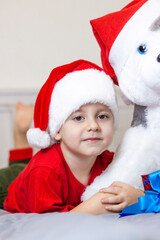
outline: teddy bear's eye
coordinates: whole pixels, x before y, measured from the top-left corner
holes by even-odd
[[[141,55],[146,53],[147,52],[147,48],[145,44],[141,44],[137,49],[138,51]]]

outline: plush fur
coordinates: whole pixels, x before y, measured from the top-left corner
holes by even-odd
[[[141,37],[135,37],[135,41],[128,42],[129,49],[124,62],[123,51],[120,55],[122,49],[126,48],[125,41],[116,42],[116,49],[110,58],[112,60],[111,64],[115,72],[116,72],[119,85],[127,101],[135,104],[135,109],[132,123],[130,128],[126,132],[119,148],[118,149],[112,162],[106,170],[87,188],[82,197],[83,201],[87,199],[95,193],[102,187],[106,187],[116,180],[125,182],[143,190],[143,186],[141,178],[141,175],[150,173],[160,169],[160,1],[152,0],[148,0],[149,7],[153,2],[153,7],[150,12],[145,11],[145,15],[142,16],[153,20],[153,22],[149,22],[146,30],[146,24],[144,32],[142,28]],[[145,43],[146,51],[142,54],[139,50],[139,46],[144,45]],[[127,33],[130,34],[130,30],[124,32],[127,39]],[[123,62],[123,68],[121,64],[121,57]],[[119,63],[120,61],[120,67],[115,65]],[[140,22],[134,22],[138,25]],[[151,15],[151,18],[147,15]]]
[[[131,57],[131,50],[136,49],[141,43],[145,43],[144,40],[144,36],[149,33],[149,27],[156,19],[159,15],[160,11],[159,9],[160,5],[159,0],[147,0],[149,1],[142,0],[138,0],[140,1],[136,1],[140,4],[144,4],[139,10],[135,12],[135,13],[124,26],[115,40],[111,48],[109,55],[109,61],[114,69],[115,72],[117,76],[118,77],[126,64],[127,60],[128,62],[128,57]],[[136,5],[133,0],[133,4],[132,7]],[[128,12],[130,13],[131,10],[129,8]]]

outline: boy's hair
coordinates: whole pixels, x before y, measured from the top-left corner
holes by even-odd
[[[93,63],[83,60],[79,60],[69,64],[58,67],[53,69],[48,79],[45,83],[41,89],[39,93],[35,104],[34,115],[34,121],[35,129],[30,129],[27,133],[27,137],[30,144],[32,146],[40,148],[46,148],[50,146],[56,142],[54,138],[64,122],[71,114],[77,110],[83,105],[89,103],[94,103],[98,102],[108,106],[111,110],[113,114],[114,118],[114,126],[117,127],[118,110],[114,88],[114,85],[112,81],[109,76],[105,74],[103,70],[98,66]]]

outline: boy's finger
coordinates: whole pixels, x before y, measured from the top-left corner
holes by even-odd
[[[119,186],[117,187],[121,187],[127,184],[124,183],[119,181],[114,181],[110,186],[114,187]]]
[[[106,193],[119,194],[120,194],[121,190],[121,188],[119,187],[111,187],[111,186],[107,188],[100,189],[100,192]]]
[[[106,198],[103,198],[102,201],[103,204],[119,204],[123,202],[123,198],[122,197],[118,195],[118,196]]]
[[[107,192],[107,188],[102,188],[98,191],[103,193]]]
[[[111,205],[107,205],[106,204],[105,209],[109,211],[114,212],[120,213],[123,209],[124,208],[126,207],[125,203],[119,203],[121,204],[117,204],[113,205],[115,204]]]

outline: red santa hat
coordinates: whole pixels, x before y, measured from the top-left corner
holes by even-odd
[[[110,76],[114,81],[117,85],[117,78],[119,77],[124,66],[132,49],[137,49],[142,40],[144,41],[143,37],[145,32],[147,32],[152,24],[160,15],[160,0],[134,0],[120,11],[109,14],[95,20],[91,20],[91,24],[93,29],[94,34],[98,42],[101,49],[101,58],[103,67],[106,73],[110,75]]]
[[[34,110],[34,124],[35,128],[28,130],[27,135],[28,140],[30,145],[39,148],[46,148],[50,146],[56,142],[54,138],[67,118],[74,112],[80,108],[83,104],[90,103],[99,102],[108,106],[111,110],[113,114],[114,118],[114,125],[116,128],[118,115],[118,110],[114,88],[113,82],[109,76],[98,66],[90,62],[83,60],[79,60],[69,64],[58,67],[53,69],[48,79],[42,87],[37,97]]]

